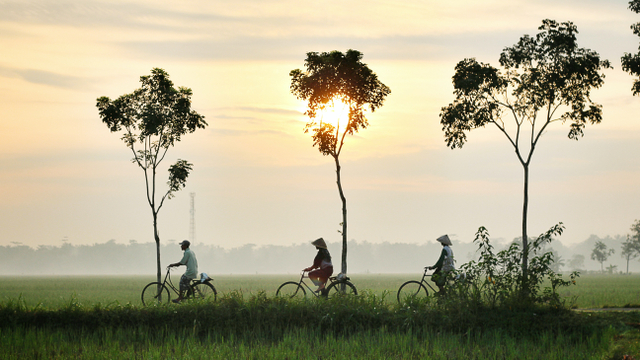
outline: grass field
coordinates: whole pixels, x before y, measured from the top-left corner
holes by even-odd
[[[487,313],[443,314],[430,310],[428,304],[397,305],[394,292],[406,280],[420,280],[421,274],[385,275],[356,275],[350,277],[362,295],[359,300],[342,302],[310,300],[299,302],[289,302],[274,298],[275,291],[282,282],[299,280],[299,275],[234,275],[214,276],[214,283],[220,296],[215,304],[170,305],[157,308],[143,308],[140,302],[140,293],[145,284],[156,279],[148,276],[77,277],[0,277],[0,359],[11,359],[329,359],[600,359],[640,359],[640,312],[559,312],[561,320],[551,313],[536,310],[514,313],[508,311],[496,314]],[[563,291],[567,299],[575,298],[578,308],[600,308],[639,303],[640,275],[589,275],[579,278],[578,284]]]
[[[155,279],[151,276],[88,276],[26,277],[0,277],[0,302],[21,297],[30,307],[41,303],[41,306],[54,308],[63,306],[72,300],[88,305],[99,303],[105,305],[113,303],[140,305],[140,294],[144,286]],[[630,304],[640,304],[640,275],[586,275],[579,278],[576,285],[562,290],[561,295],[569,300],[574,299],[578,308],[620,307]],[[279,285],[286,281],[298,281],[299,275],[226,275],[214,276],[214,285],[220,295],[237,290],[247,296],[263,291],[269,296],[273,296]],[[379,296],[384,296],[387,301],[395,302],[395,294],[400,285],[407,280],[420,280],[422,274],[355,274],[350,277],[360,292],[370,292]],[[179,273],[172,276],[177,282]]]

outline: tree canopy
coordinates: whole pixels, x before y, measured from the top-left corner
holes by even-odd
[[[623,70],[631,74],[639,77],[633,82],[632,89],[633,95],[637,95],[640,94],[640,51],[638,53],[634,54],[625,53],[621,59],[621,62]],[[636,13],[640,13],[640,0],[631,0],[629,3],[629,9]],[[640,22],[630,26],[634,34],[640,36]]]
[[[368,121],[364,114],[367,104],[371,112],[382,106],[386,96],[390,94],[390,89],[380,81],[375,73],[365,64],[361,62],[363,55],[359,51],[350,49],[345,54],[339,51],[323,52],[309,52],[305,61],[306,72],[296,68],[290,72],[291,80],[290,90],[299,99],[306,101],[308,108],[305,113],[310,119],[305,128],[305,132],[311,130],[313,134],[314,146],[318,146],[320,152],[324,155],[339,156],[346,133],[352,135],[360,130],[368,127]],[[324,110],[336,101],[340,101],[348,106],[348,122],[345,129],[340,129],[332,124],[324,123],[317,119],[318,112]]]

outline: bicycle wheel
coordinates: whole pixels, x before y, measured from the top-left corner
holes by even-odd
[[[214,286],[208,282],[199,282],[193,285],[192,284],[191,294],[190,298],[194,298],[203,301],[215,301],[217,298],[217,292]]]
[[[291,282],[286,282],[281,285],[277,290],[276,295],[277,296],[288,298],[306,298],[306,291],[299,283],[290,281]]]
[[[337,281],[330,284],[327,288],[326,293],[328,297],[357,295],[357,290],[355,286],[348,281]]]
[[[400,287],[397,294],[397,300],[401,303],[409,299],[414,298],[423,298],[428,296],[428,291],[426,287],[422,283],[418,281],[408,281],[403,284]]]
[[[170,294],[168,289],[162,283],[158,282],[152,282],[145,286],[142,292],[141,297],[142,302],[144,306],[148,306],[155,305],[163,303],[168,303],[170,300]]]

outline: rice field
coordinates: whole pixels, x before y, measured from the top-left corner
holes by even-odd
[[[156,279],[152,276],[73,276],[33,277],[0,277],[0,302],[20,298],[28,305],[33,306],[37,305],[54,308],[62,306],[73,300],[86,305],[99,303],[105,305],[113,303],[141,305],[140,294],[146,284]],[[626,275],[590,274],[579,277],[577,285],[562,290],[561,295],[568,300],[575,300],[575,305],[579,308],[621,307],[640,304],[640,275]],[[272,297],[279,285],[286,281],[298,281],[299,275],[289,275],[214,275],[214,283],[219,295],[237,291],[247,296],[263,292]],[[396,291],[402,283],[408,280],[420,280],[422,274],[357,274],[349,276],[360,293],[370,292],[391,302],[395,301]],[[177,282],[180,275],[176,273],[172,278]]]

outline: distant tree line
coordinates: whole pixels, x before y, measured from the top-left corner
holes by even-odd
[[[0,275],[154,275],[156,256],[154,242],[140,243],[132,240],[129,244],[117,243],[114,239],[103,243],[96,243],[92,245],[74,245],[66,242],[58,246],[41,246],[34,248],[19,244],[0,246]],[[213,275],[220,274],[297,274],[301,269],[310,266],[316,251],[308,242],[286,246],[274,245],[261,246],[250,244],[228,249],[215,245],[196,243],[191,246],[198,259],[200,272],[206,272]],[[353,250],[350,262],[350,274],[365,273],[420,273],[424,266],[434,265],[439,255],[440,247],[435,243],[414,244],[410,243],[375,243],[351,240],[348,246]],[[615,254],[621,254],[628,238],[620,235],[602,237],[592,235],[583,242],[567,247],[559,242],[550,243],[543,251],[553,251],[556,271],[600,271],[602,264],[589,258],[597,242],[605,243],[608,249],[616,249]],[[638,257],[610,256],[604,266],[614,272],[627,269],[627,259],[630,272],[640,272],[640,262]],[[453,247],[457,267],[478,257],[477,248],[473,243],[455,241]],[[182,252],[176,240],[164,243],[161,250],[163,263],[175,262],[181,258]],[[340,242],[328,243],[335,261],[339,261]],[[498,240],[494,242],[497,250],[507,248],[511,242]]]

